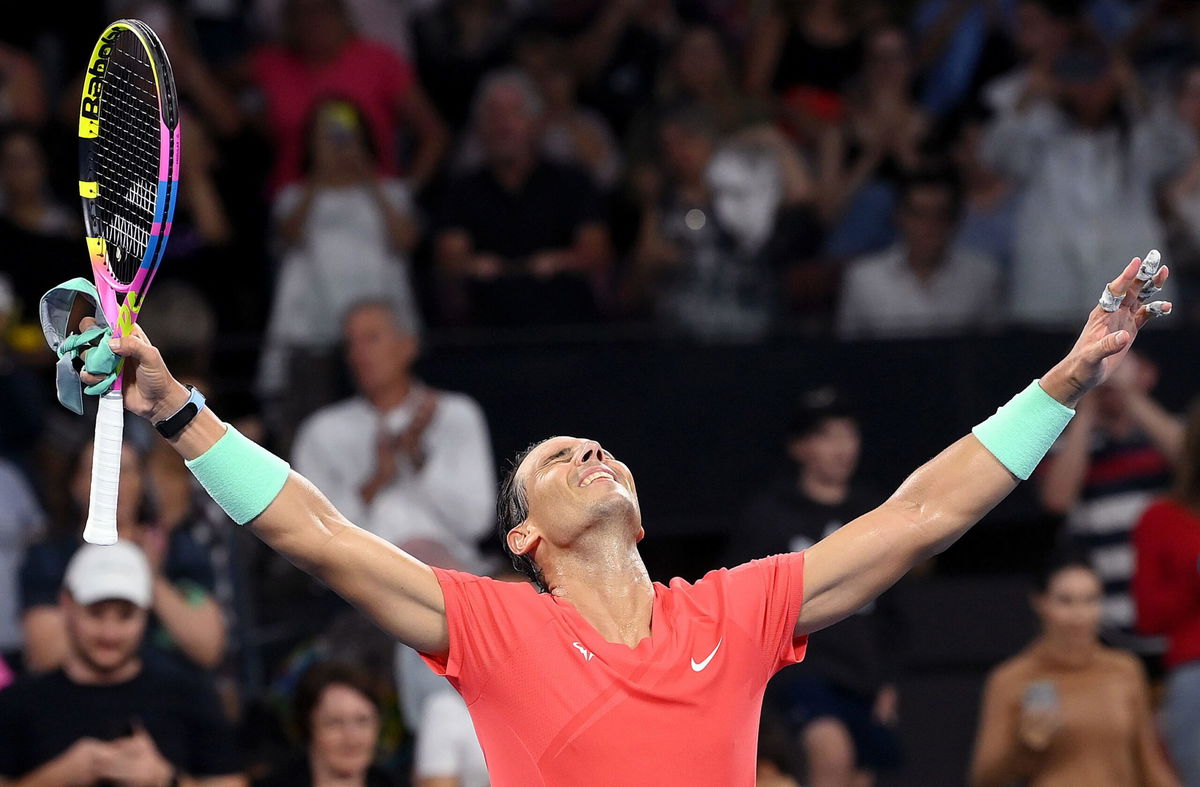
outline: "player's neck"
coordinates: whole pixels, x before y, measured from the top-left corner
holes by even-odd
[[[570,552],[562,553],[544,573],[552,594],[569,601],[584,618],[607,641],[633,647],[644,638],[650,635],[654,593],[648,573],[635,544],[608,539],[606,544],[574,545]]]

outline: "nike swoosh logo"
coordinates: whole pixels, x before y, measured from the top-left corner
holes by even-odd
[[[698,663],[693,659],[691,661],[691,668],[696,672],[704,670],[716,654],[722,644],[723,639],[719,640],[716,646],[710,654],[702,661]]]

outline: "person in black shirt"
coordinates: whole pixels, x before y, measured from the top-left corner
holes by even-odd
[[[819,647],[810,648],[803,663],[780,673],[767,688],[767,713],[799,738],[807,769],[804,785],[870,785],[872,773],[898,764],[898,743],[894,730],[898,697],[892,680],[899,642],[893,598],[885,594],[859,612],[819,633]],[[723,565],[732,566],[772,554],[804,550],[880,503],[882,496],[855,478],[861,446],[860,428],[851,407],[831,388],[821,388],[804,395],[788,429],[787,451],[796,471],[754,496],[726,553]]]
[[[596,289],[611,261],[608,232],[601,220],[600,198],[589,176],[580,169],[547,161],[537,152],[542,99],[528,77],[514,69],[490,75],[480,87],[474,117],[475,132],[482,147],[485,163],[450,182],[435,244],[436,263],[448,288],[447,315],[477,325],[579,324],[594,321],[601,311]]]
[[[153,589],[150,566],[139,548],[128,541],[109,546],[84,545],[76,553],[68,566],[60,599],[67,625],[69,651],[62,669],[21,680],[0,693],[0,785],[7,787],[30,785],[201,785],[205,787],[235,787],[245,783],[239,771],[233,735],[211,682],[193,673],[159,668],[143,662],[139,650],[145,631]]]

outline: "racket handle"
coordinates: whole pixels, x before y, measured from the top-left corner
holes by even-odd
[[[83,536],[85,541],[92,544],[109,545],[117,542],[116,516],[124,424],[123,399],[121,391],[110,391],[100,397],[95,432],[89,508],[88,517]]]

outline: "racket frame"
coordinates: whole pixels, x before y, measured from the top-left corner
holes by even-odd
[[[181,146],[178,100],[170,64],[160,40],[149,26],[137,19],[121,19],[111,24],[98,39],[85,75],[79,122],[80,189],[90,261],[102,311],[116,338],[131,333],[146,294],[165,252],[177,199]],[[118,37],[131,32],[146,52],[156,86],[159,121],[159,167],[153,219],[143,257],[132,281],[123,284],[113,275],[97,201],[100,191],[95,161],[95,147],[101,132],[100,111],[109,63]],[[124,418],[122,389],[124,360],[120,360],[112,389],[100,398],[96,424],[88,518],[83,535],[88,543],[110,544],[116,542],[116,512]]]

